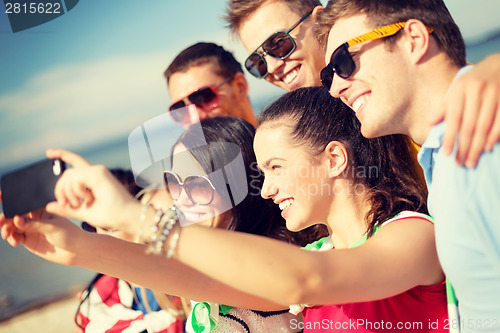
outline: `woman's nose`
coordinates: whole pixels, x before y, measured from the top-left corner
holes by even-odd
[[[176,200],[174,200],[176,205],[180,207],[184,206],[187,207],[195,205],[195,203],[191,201],[191,200],[187,194],[185,189],[183,188],[185,187],[181,187],[180,191],[179,196]]]
[[[275,185],[264,181],[264,183],[262,187],[261,196],[265,199],[269,199],[273,197],[277,194],[278,190],[278,187]]]

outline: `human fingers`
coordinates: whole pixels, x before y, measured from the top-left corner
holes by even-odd
[[[476,103],[481,103],[477,105],[471,104],[472,109],[468,112],[475,113],[479,111],[475,125],[474,134],[471,139],[469,151],[462,151],[462,147],[459,147],[460,158],[464,161],[466,168],[475,168],[481,155],[486,148],[486,142],[495,118],[497,92],[495,88],[490,85],[484,88],[482,94]]]
[[[484,85],[477,81],[473,81],[468,83],[468,88],[465,97],[465,102],[463,105],[463,109],[459,111],[462,115],[462,119],[458,137],[458,150],[455,158],[457,163],[460,165],[464,165],[466,157],[469,151],[476,129],[477,118],[479,117],[478,113],[481,109],[482,105],[482,95],[484,91]]]
[[[60,204],[60,203],[56,201],[57,202],[52,202],[47,204],[45,208],[48,213],[59,216],[63,217],[79,219],[80,220],[85,220],[85,218],[81,215],[85,213],[80,210],[82,209],[76,209],[72,207],[68,204]]]
[[[490,132],[487,139],[486,148],[485,146],[486,151],[492,151],[494,146],[500,141],[500,101],[497,101],[495,111],[495,116],[490,129]],[[500,99],[500,96],[496,96],[499,97]]]
[[[13,220],[21,218],[17,216],[13,218],[5,218],[3,214],[2,215],[1,219],[3,220],[1,230],[1,237],[10,245],[14,247],[15,247],[19,244],[20,240],[20,234],[23,232],[16,227]]]
[[[46,214],[44,214],[45,210],[41,210],[36,214],[28,214],[24,216],[15,216],[13,219],[13,224],[16,228],[16,232],[27,232],[36,230],[37,231],[47,225],[46,220]]]
[[[69,204],[73,208],[75,209],[80,207],[82,203],[83,199],[81,196],[82,193],[86,187],[84,183],[80,179],[79,175],[85,169],[81,168],[79,169],[71,169],[66,171],[57,182],[55,187],[54,192],[56,199],[61,205],[65,205]]]
[[[72,208],[79,208],[82,204],[86,203],[87,207],[91,205],[93,200],[92,194],[90,190],[86,185],[81,178],[74,178],[73,181],[67,183],[67,188],[66,186],[67,192],[71,194],[70,200]]]
[[[88,166],[91,164],[81,156],[77,154],[67,150],[61,149],[48,149],[46,152],[46,156],[53,159],[58,158],[62,159],[65,162],[69,164],[74,167]]]
[[[11,234],[10,234],[8,238],[6,238],[7,243],[11,246],[14,247],[16,247],[23,242],[24,238],[24,236],[22,233],[14,232]]]
[[[2,239],[6,240],[12,231],[13,226],[12,225],[12,219],[8,218],[5,217],[3,213],[0,216],[0,232]]]

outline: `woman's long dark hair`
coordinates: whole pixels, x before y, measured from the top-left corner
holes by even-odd
[[[300,88],[284,95],[262,112],[258,120],[260,126],[269,126],[282,125],[290,127],[292,144],[303,147],[313,155],[321,154],[330,141],[339,141],[347,148],[354,182],[365,185],[368,189],[368,197],[371,204],[371,208],[366,217],[368,236],[372,235],[375,227],[391,217],[404,210],[409,210],[427,213],[426,198],[427,194],[425,186],[418,175],[417,168],[412,157],[415,152],[415,148],[406,135],[392,135],[371,139],[364,138],[359,130],[361,126],[353,111],[338,99],[331,97],[328,91],[322,87]]]
[[[314,230],[309,230],[297,233],[287,229],[279,207],[270,200],[263,199],[260,194],[263,182],[263,175],[257,167],[256,158],[253,149],[253,139],[256,131],[251,124],[239,118],[233,117],[216,117],[200,121],[204,136],[200,138],[199,131],[188,129],[177,141],[187,147],[200,146],[195,148],[189,148],[190,152],[207,173],[223,168],[234,159],[234,152],[228,152],[227,146],[222,143],[231,143],[239,146],[244,163],[244,170],[232,167],[230,171],[236,177],[246,174],[246,184],[248,184],[248,195],[238,204],[231,211],[233,219],[228,229],[274,238],[302,246],[325,235]],[[210,144],[205,146],[204,142]]]

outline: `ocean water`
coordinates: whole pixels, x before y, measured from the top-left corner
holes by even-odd
[[[0,242],[0,321],[28,309],[69,294],[75,294],[84,289],[93,278],[96,272],[77,267],[70,267],[53,263],[37,257],[21,246],[14,248],[1,239]],[[76,151],[92,163],[104,164],[110,168],[119,168],[131,169],[128,155],[127,138],[125,137],[96,147]],[[22,165],[12,165],[0,171],[1,174]]]
[[[88,284],[95,274],[95,272],[76,267],[68,267],[48,262],[33,255],[22,247],[12,248],[5,241],[0,241],[0,320],[10,317],[26,309],[68,293],[75,293]],[[130,165],[126,137],[97,146],[75,152],[82,155],[92,163],[104,164],[110,168],[119,167],[129,169]],[[477,63],[490,54],[500,52],[500,33],[487,40],[468,44],[467,55],[468,62]],[[0,170],[0,174],[16,168],[21,165],[12,165]],[[269,101],[261,101],[254,109],[258,110]]]
[[[473,63],[477,63],[483,59],[488,55],[495,53],[500,53],[500,30],[496,33],[492,34],[488,37],[483,40],[476,41],[472,41],[467,43],[467,61]]]

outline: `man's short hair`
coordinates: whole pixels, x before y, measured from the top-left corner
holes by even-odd
[[[314,9],[317,6],[323,6],[319,0],[228,0],[225,19],[227,23],[227,27],[230,28],[234,35],[236,34],[240,28],[242,21],[254,12],[265,3],[274,1],[275,2],[283,2],[294,12],[301,16],[303,16]]]
[[[164,73],[168,83],[170,78],[174,73],[181,72],[185,72],[192,67],[208,64],[212,64],[214,73],[224,78],[230,78],[234,77],[236,73],[243,73],[241,65],[234,57],[233,54],[217,44],[204,42],[199,42],[185,49],[179,53],[168,67]]]
[[[454,21],[446,6],[442,0],[330,0],[323,11],[319,13],[315,29],[317,37],[321,45],[325,45],[330,31],[335,22],[339,19],[363,14],[367,14],[368,22],[374,29],[397,22],[404,22],[410,19],[417,19],[427,26],[435,30],[432,34],[440,47],[447,55],[456,66],[461,67],[466,64],[466,57],[465,44],[459,28]],[[384,39],[389,43],[395,40],[392,38]]]

